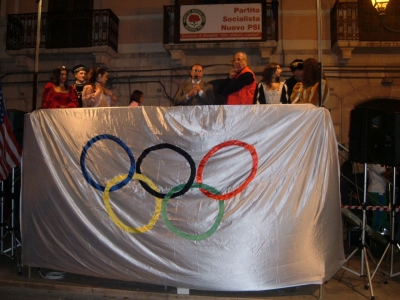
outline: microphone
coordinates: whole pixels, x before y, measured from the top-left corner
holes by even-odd
[[[198,80],[199,82],[198,77],[196,74],[193,79],[193,86],[192,84],[193,89],[195,92],[195,96],[196,96],[198,92],[197,91],[195,88],[195,85],[198,84]]]

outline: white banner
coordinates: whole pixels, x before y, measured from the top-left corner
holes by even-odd
[[[22,261],[24,265],[93,276],[195,289],[226,291],[265,290],[305,284],[321,284],[332,276],[344,262],[339,191],[339,170],[336,139],[330,115],[326,109],[305,104],[301,105],[215,106],[61,109],[39,110],[25,116],[21,206]]]
[[[180,16],[180,41],[222,40],[262,40],[262,3],[253,3],[251,4],[231,4],[209,5],[184,5],[180,6],[181,15]]]

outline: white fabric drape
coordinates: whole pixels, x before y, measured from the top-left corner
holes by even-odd
[[[306,105],[272,105],[115,108],[94,108],[39,110],[25,116],[21,205],[22,264],[93,276],[195,289],[227,291],[264,290],[306,284],[321,284],[332,276],[344,261],[342,242],[337,145],[330,114],[326,109]]]

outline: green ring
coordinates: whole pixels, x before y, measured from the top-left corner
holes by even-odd
[[[224,201],[219,200],[219,211],[215,221],[211,228],[204,233],[197,235],[190,234],[183,232],[178,229],[172,224],[168,218],[167,212],[166,210],[168,202],[171,196],[176,192],[181,190],[186,184],[180,184],[170,190],[164,198],[162,202],[162,212],[161,212],[163,220],[168,229],[180,237],[190,240],[199,241],[203,240],[211,236],[217,229],[221,222],[222,218],[224,214]],[[220,192],[213,188],[205,184],[201,183],[193,183],[191,188],[202,188],[211,192],[216,195],[220,195]]]

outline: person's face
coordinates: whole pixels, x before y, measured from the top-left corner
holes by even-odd
[[[143,94],[140,96],[139,103],[142,103],[144,99],[144,95]]]
[[[66,84],[65,83],[67,79],[67,71],[65,70],[61,70],[59,78],[60,85]]]
[[[78,81],[80,83],[84,83],[86,80],[86,71],[82,70],[79,71],[75,73],[75,77],[76,81]]]
[[[282,70],[280,66],[278,65],[275,73],[276,77],[280,78],[279,77],[281,76]]]
[[[201,80],[203,76],[203,69],[202,67],[198,65],[194,65],[191,70],[190,73],[192,79],[196,78],[195,77],[199,80]]]
[[[107,83],[108,77],[108,72],[105,72],[103,75],[101,74],[98,75],[97,80],[101,85],[105,85],[106,81]]]
[[[233,67],[239,71],[240,71],[247,66],[247,60],[244,54],[242,53],[239,53],[235,54],[232,61]]]
[[[301,81],[303,77],[304,71],[302,70],[296,69],[293,73],[295,77],[296,81]]]

